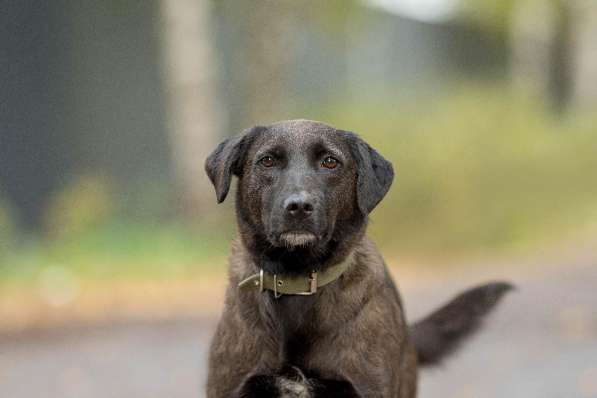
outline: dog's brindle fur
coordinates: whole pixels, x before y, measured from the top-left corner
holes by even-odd
[[[397,290],[378,251],[365,236],[368,215],[386,194],[393,180],[392,165],[354,134],[336,129],[318,122],[294,120],[248,129],[241,136],[223,141],[207,160],[206,170],[215,187],[218,201],[222,203],[228,192],[232,175],[239,177],[236,202],[240,240],[234,243],[230,259],[229,280],[224,311],[211,346],[207,389],[209,398],[232,397],[388,397],[415,398],[418,362],[431,365],[456,347],[461,340],[477,328],[481,318],[510,286],[503,284],[490,284],[467,292],[409,330]],[[347,259],[351,265],[340,278],[311,296],[283,296],[276,299],[271,291],[238,290],[238,282],[262,269],[270,273],[307,275],[312,271],[320,271]],[[300,245],[292,245],[294,233],[309,237]],[[289,211],[292,204],[299,205],[300,217]],[[331,155],[335,168],[323,167]]]

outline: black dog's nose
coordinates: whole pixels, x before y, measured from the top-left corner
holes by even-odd
[[[307,195],[303,194],[293,194],[287,198],[284,202],[284,207],[287,214],[293,217],[306,217],[310,216],[314,209],[312,202],[308,199]]]

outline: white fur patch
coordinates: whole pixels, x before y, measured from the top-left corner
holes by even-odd
[[[300,379],[296,380],[283,377],[277,378],[277,384],[281,398],[312,398],[311,387],[309,383],[305,377],[300,372]]]
[[[285,245],[289,247],[303,247],[308,245],[312,243],[317,239],[315,235],[311,233],[307,232],[288,232],[282,234],[280,238]]]

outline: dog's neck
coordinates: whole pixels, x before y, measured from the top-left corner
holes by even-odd
[[[332,265],[338,263],[344,259],[348,253],[344,253],[341,247],[335,242],[330,242],[324,250],[315,250],[308,248],[268,248],[258,251],[254,257],[255,264],[266,272],[273,274],[299,275],[304,274],[306,275],[314,271],[319,272],[323,271]]]
[[[244,289],[233,286],[241,292],[243,299],[238,302],[246,309],[245,313],[254,322],[266,330],[265,334],[272,337],[271,343],[274,351],[279,352],[281,363],[295,364],[299,366],[303,365],[303,358],[311,349],[311,336],[319,335],[337,329],[341,323],[343,318],[329,315],[329,306],[339,302],[350,308],[357,308],[356,303],[362,301],[362,292],[358,289],[353,293],[344,293],[341,287],[348,283],[353,291],[355,287],[354,283],[347,282],[356,277],[361,280],[362,270],[360,265],[367,254],[367,240],[364,236],[360,235],[355,243],[349,246],[347,259],[336,253],[338,261],[349,261],[349,265],[343,274],[343,278],[348,278],[342,285],[331,283],[318,289],[315,294],[309,295],[282,294],[277,298],[272,290],[261,291],[256,287]],[[242,268],[235,268],[240,271],[239,277],[244,278],[258,271],[259,266],[251,260],[254,258],[245,245],[240,242],[239,249],[245,260],[238,263]],[[340,301],[338,294],[343,297]]]

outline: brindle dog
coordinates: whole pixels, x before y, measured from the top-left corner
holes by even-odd
[[[239,179],[236,195],[236,208],[240,240],[233,244],[224,311],[211,346],[207,390],[208,398],[249,397],[416,397],[417,365],[435,364],[478,327],[482,318],[511,286],[505,283],[492,283],[467,291],[428,317],[412,326],[407,326],[399,294],[378,251],[365,236],[368,216],[389,190],[394,175],[392,165],[356,135],[314,121],[294,120],[248,129],[239,137],[228,139],[219,145],[206,161],[206,171],[215,187],[218,203],[226,198],[233,174]],[[239,282],[262,270],[267,275],[308,278],[313,271],[323,272],[342,263],[347,265],[340,277],[310,295],[283,295],[277,298],[274,291],[238,288]]]

